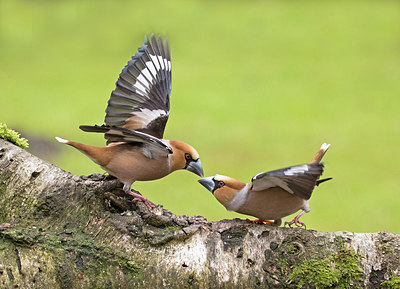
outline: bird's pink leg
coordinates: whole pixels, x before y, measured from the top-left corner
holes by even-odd
[[[264,223],[275,224],[274,221],[267,220],[257,219],[253,220],[247,219],[246,220],[251,222],[254,223],[262,223],[262,224]]]
[[[131,191],[128,191],[128,195],[129,194],[135,197],[132,201],[134,202],[143,201],[146,206],[150,209],[154,208],[155,206],[145,197],[139,194],[135,193]]]
[[[294,224],[298,227],[300,227],[304,226],[305,230],[306,228],[306,227],[305,223],[304,223],[300,221],[299,220],[300,217],[306,213],[307,212],[303,211],[297,215],[293,220],[289,222],[285,222],[284,226],[288,225],[290,228],[292,224]]]

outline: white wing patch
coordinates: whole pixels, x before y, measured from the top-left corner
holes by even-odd
[[[163,61],[164,59],[164,66],[166,71],[168,71],[168,60],[164,58]]]
[[[160,69],[168,71],[171,71],[171,62],[165,58],[159,55],[155,56],[154,55],[150,55],[152,62],[150,61],[146,62],[146,66],[148,66],[153,74],[155,75],[157,70],[158,72]],[[155,68],[154,70],[154,66],[155,64]],[[151,64],[155,63],[154,64],[154,65]],[[153,67],[154,71],[152,69]]]
[[[161,64],[161,67],[164,71],[165,69],[164,64],[164,60],[162,56],[159,55],[157,56],[160,64]]]
[[[141,94],[139,95],[145,96],[145,93],[143,93],[147,90],[146,89],[140,82],[136,81],[136,84],[135,82],[134,87],[136,88],[135,92],[136,90],[136,93]]]
[[[149,69],[145,68],[140,72],[145,76],[147,82],[148,79],[151,83],[153,82],[153,78],[149,71]]]
[[[160,65],[157,59],[157,56],[151,55],[150,56],[152,60],[152,61],[156,67],[156,70],[159,71],[160,69]]]
[[[267,180],[263,180],[262,183],[257,183],[259,182],[253,183],[253,186],[252,191],[262,191],[271,188],[275,187],[279,187],[287,191],[292,194],[294,194],[294,193],[283,180],[278,177],[270,176],[269,175]]]
[[[139,110],[141,111],[135,111],[134,114],[142,123],[143,127],[147,126],[150,122],[157,118],[161,116],[167,116],[168,114],[167,112],[161,109],[155,110],[150,110],[146,108],[143,108]]]
[[[298,174],[303,173],[309,170],[308,165],[300,165],[302,166],[298,166],[292,167],[285,171],[284,172],[285,175],[290,176]]]
[[[150,87],[153,82],[154,84],[154,77],[156,77],[158,71],[162,70],[171,71],[171,62],[165,58],[159,55],[155,56],[153,55],[149,55],[152,61],[147,61],[145,64],[147,68],[145,68],[141,71],[139,76],[136,78],[136,82],[133,86],[136,88],[136,92],[142,96],[146,96],[146,92]]]
[[[144,76],[143,73],[144,75],[143,71],[148,69],[143,69],[145,70],[142,70],[141,74],[137,77],[137,81],[138,81],[144,86],[147,88],[151,87],[150,86],[150,84]]]
[[[157,71],[152,61],[148,61],[145,63],[148,68],[154,77],[157,73]],[[148,69],[144,69],[142,72],[146,70]],[[149,79],[152,79],[152,77],[149,77]]]

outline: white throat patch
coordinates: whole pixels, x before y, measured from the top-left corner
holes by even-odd
[[[239,191],[230,203],[225,207],[230,211],[236,211],[245,203],[247,199],[248,193],[251,187],[251,185],[249,182],[243,189]]]

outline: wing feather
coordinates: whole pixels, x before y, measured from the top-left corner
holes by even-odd
[[[101,125],[103,126],[96,126],[81,125],[80,129],[86,132],[105,133],[105,138],[112,142],[120,142],[133,143],[135,144],[140,143],[150,148],[155,154],[160,155],[167,155],[172,153],[172,148],[167,144],[162,141],[156,137],[142,132],[129,130],[127,129],[116,127]]]
[[[258,191],[265,190],[272,187],[279,187],[291,193],[307,200],[310,198],[313,190],[323,172],[324,167],[323,163],[319,163],[315,164],[307,164],[289,167],[272,171],[261,173],[252,178],[252,191]]]
[[[108,126],[112,126],[130,130],[141,131],[161,139],[163,135],[168,118],[170,109],[171,77],[171,64],[169,44],[167,40],[163,40],[160,36],[156,37],[152,34],[149,39],[147,36],[143,45],[139,47],[138,51],[127,64],[122,71],[116,83],[116,88],[111,94],[106,111],[105,124]]]

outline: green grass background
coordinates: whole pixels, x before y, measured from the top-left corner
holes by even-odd
[[[400,234],[400,157],[398,151],[400,144],[400,24],[399,1],[159,1],[148,1],[0,1],[0,122],[6,122],[9,127],[36,134],[60,147],[61,153],[49,161],[74,174],[102,173],[101,169],[82,154],[72,148],[56,143],[55,136],[100,146],[105,143],[101,135],[84,133],[77,128],[81,124],[102,124],[107,101],[122,68],[143,42],[143,35],[155,32],[168,37],[171,45],[173,74],[171,114],[165,135],[168,139],[182,140],[194,145],[200,154],[206,175],[224,174],[247,182],[257,173],[309,161],[324,141],[333,145],[325,157],[326,168],[324,176],[335,178],[315,190],[310,201],[311,212],[301,218],[310,228],[325,231],[346,230],[360,232],[390,231]],[[245,216],[226,211],[197,181],[196,175],[183,171],[178,171],[161,180],[137,183],[133,186],[155,203],[160,203],[177,214],[204,215],[210,220]]]

